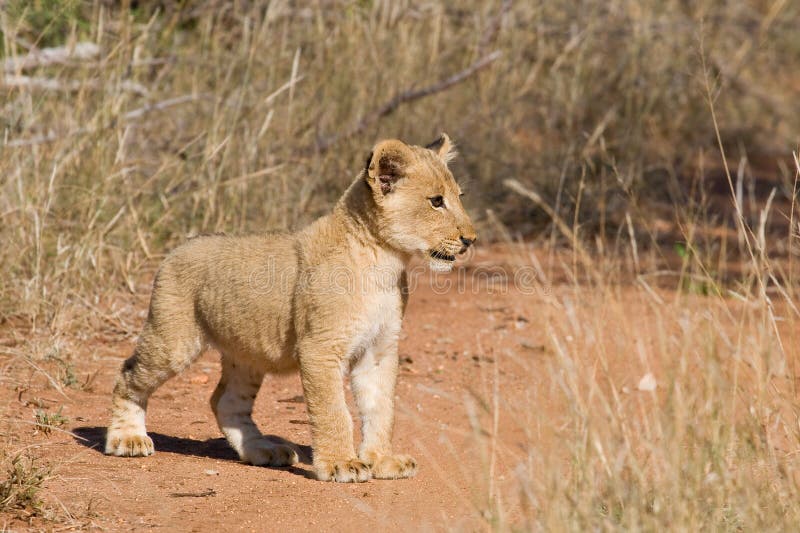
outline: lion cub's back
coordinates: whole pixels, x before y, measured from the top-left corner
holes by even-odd
[[[297,257],[293,237],[289,234],[268,234],[270,235],[238,236],[215,235],[195,237],[177,248],[165,259],[158,275],[153,300],[178,298],[192,307],[192,312],[211,341],[220,348],[240,352],[273,352],[277,344],[285,344],[290,336],[292,294],[297,268]]]

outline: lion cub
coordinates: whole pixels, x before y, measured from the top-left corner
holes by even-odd
[[[168,379],[185,369],[209,345],[221,351],[223,375],[210,400],[220,429],[243,461],[256,465],[287,466],[299,461],[291,444],[262,436],[251,417],[254,401],[266,372],[286,373],[299,368],[312,431],[314,471],[318,479],[360,483],[371,478],[403,478],[415,475],[417,466],[414,458],[393,453],[391,445],[398,360],[397,345],[406,298],[406,268],[412,255],[425,254],[433,270],[450,271],[456,256],[476,239],[475,230],[460,201],[460,189],[446,165],[454,155],[450,139],[444,134],[428,147],[410,146],[396,139],[377,143],[365,166],[331,212],[297,233],[241,237],[205,236],[192,239],[172,252],[164,261],[155,279],[148,316],[133,356],[125,361],[113,393],[111,422],[107,432],[105,453],[120,456],[149,456],[155,449],[145,430],[145,412],[149,396]],[[357,454],[354,448],[352,422],[344,397],[343,376],[349,371],[364,435]]]

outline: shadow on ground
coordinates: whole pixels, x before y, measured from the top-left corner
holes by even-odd
[[[203,441],[189,438],[170,436],[154,432],[147,432],[153,441],[156,451],[172,453],[189,456],[200,457],[222,460],[239,461],[236,453],[228,444],[224,438],[214,438]],[[105,443],[106,428],[97,426],[73,428],[72,432],[77,443],[101,453]],[[298,452],[301,464],[311,465],[311,447],[306,445],[299,445],[275,435],[264,435],[271,442],[287,444],[294,447]],[[307,478],[314,478],[313,473],[305,469],[294,466],[289,467],[276,467],[276,469],[285,470]]]

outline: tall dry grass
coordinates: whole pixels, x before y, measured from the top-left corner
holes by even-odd
[[[684,263],[694,263],[694,275],[687,265],[671,272],[674,282],[657,284],[649,271],[634,276],[631,283],[620,283],[616,272],[622,257],[586,257],[578,247],[571,254],[575,260],[537,261],[572,281],[554,288],[541,278],[537,329],[546,332],[544,348],[552,354],[542,369],[542,355],[530,357],[508,350],[501,354],[477,402],[465,402],[473,424],[475,445],[481,450],[485,468],[478,477],[475,511],[493,528],[545,531],[790,531],[800,526],[800,414],[797,385],[800,332],[796,267],[791,257],[773,258],[775,241],[764,236],[771,206],[765,205],[758,225],[752,226],[741,216],[737,217],[739,235],[749,252],[743,257],[737,284],[726,285],[698,253],[685,256]],[[499,387],[498,365],[508,372],[515,370],[536,384],[522,398]],[[793,201],[788,212],[787,239],[796,245],[800,235]],[[733,176],[728,173],[731,205],[740,213]],[[514,428],[526,436],[521,447],[503,428]],[[509,481],[495,465],[499,460],[514,474]],[[800,182],[800,162],[795,154],[794,183]],[[709,121],[717,124],[711,99]],[[636,245],[632,241],[626,255],[632,258]],[[701,283],[685,284],[688,275]],[[575,264],[584,275],[575,278]]]
[[[49,336],[33,350],[62,357],[61,335],[91,335],[100,324],[122,335],[134,335],[139,324],[121,292],[146,299],[146,281],[164,253],[192,233],[219,231],[244,232],[296,228],[326,211],[357,170],[373,141],[390,135],[421,144],[445,129],[461,146],[456,172],[466,184],[467,202],[487,237],[526,235],[543,227],[587,249],[570,263],[547,262],[548,269],[564,268],[571,283],[549,301],[560,312],[543,324],[555,357],[548,375],[563,410],[557,419],[538,414],[536,403],[512,406],[513,419],[531,429],[529,444],[518,457],[513,505],[493,477],[494,440],[486,439],[486,521],[505,528],[513,506],[530,529],[735,530],[786,530],[798,524],[796,371],[798,318],[793,258],[797,253],[796,168],[789,156],[798,139],[799,5],[790,1],[674,0],[558,2],[192,2],[135,7],[115,2],[6,1],[0,8],[4,70],[0,119],[0,324]],[[99,54],[36,67],[15,62],[40,48],[89,42],[99,46]],[[681,246],[668,280],[678,292],[661,292],[655,281],[666,260],[658,246],[674,236],[658,228],[663,219],[677,224]],[[397,95],[438,85],[488,57],[497,59],[448,88],[386,108]],[[536,190],[560,225],[527,198],[501,185],[508,177]],[[614,381],[614,374],[638,378],[650,371],[659,385],[651,394]],[[498,390],[487,396],[486,426],[494,424],[503,395]],[[732,230],[734,243],[703,230],[713,226]],[[625,293],[620,271],[642,289]],[[741,262],[732,268],[728,246],[737,248]],[[762,190],[761,172],[769,175],[767,195]]]
[[[705,155],[708,167],[719,167],[713,130],[707,120],[700,54],[701,43],[708,59],[724,142],[737,158],[753,151],[787,155],[796,137],[798,106],[793,68],[800,56],[793,34],[800,12],[792,2],[601,2],[563,3],[313,2],[191,2],[126,8],[123,2],[6,2],[0,10],[1,43],[7,66],[2,91],[3,138],[0,159],[0,312],[57,330],[67,307],[89,308],[108,290],[131,290],[164,252],[192,233],[222,231],[242,232],[294,228],[326,211],[357,170],[373,141],[391,135],[420,143],[446,129],[462,146],[457,172],[469,188],[468,204],[491,238],[494,218],[525,235],[547,221],[538,210],[500,185],[509,176],[536,187],[565,219],[610,239],[629,215],[637,225],[651,220],[650,197],[685,208],[692,191],[688,181]],[[40,48],[89,42],[99,46],[98,56],[30,67],[18,60]],[[379,116],[395,95],[438,84],[497,51],[500,57],[448,89],[400,104],[394,112]]]
[[[634,294],[576,289],[556,296],[555,301],[569,317],[544,323],[555,358],[544,381],[550,385],[549,403],[547,390],[535,394],[536,402],[510,405],[500,418],[507,424],[519,423],[528,429],[530,440],[523,453],[515,454],[516,469],[513,489],[494,491],[490,515],[500,527],[515,524],[521,511],[526,528],[538,530],[753,531],[780,531],[796,529],[800,519],[796,503],[800,486],[797,451],[800,444],[795,383],[797,315],[784,307],[777,314],[786,325],[778,336],[771,325],[766,303],[670,294],[654,298],[643,290]]]

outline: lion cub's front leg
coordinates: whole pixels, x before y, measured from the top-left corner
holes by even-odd
[[[301,349],[300,364],[301,377],[312,430],[313,448],[313,468],[318,479],[325,481],[350,482],[364,482],[372,477],[369,466],[356,456],[353,444],[352,419],[347,408],[344,394],[342,374],[338,359],[328,354],[322,354],[306,349]]]
[[[359,410],[362,422],[362,441],[359,451],[359,458],[371,467],[372,476],[377,479],[394,479],[412,477],[417,473],[417,462],[408,455],[393,454],[391,444],[394,416],[394,399],[398,365],[396,341],[391,336],[379,342],[373,349],[368,349],[351,373],[354,394]]]

